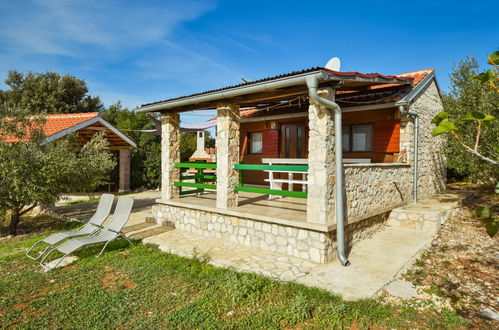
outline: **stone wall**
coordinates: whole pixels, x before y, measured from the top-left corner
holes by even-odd
[[[435,126],[431,122],[434,116],[443,110],[443,106],[436,83],[432,81],[426,88],[422,94],[416,98],[414,103],[410,106],[410,110],[419,114],[420,127],[419,130],[419,168],[418,195],[419,199],[423,199],[445,190],[446,171],[444,147],[445,137],[433,137],[431,134]]]
[[[347,205],[346,210],[346,218],[353,219],[373,216],[411,202],[412,192],[412,168],[407,164],[385,163],[379,164],[351,164],[345,165],[345,185]]]
[[[267,251],[280,253],[320,263],[330,262],[336,258],[336,234],[334,230],[328,231],[320,231],[266,222],[247,217],[224,214],[223,211],[217,212],[201,209],[193,204],[192,207],[164,204],[153,205],[153,215],[158,223],[172,225],[178,229],[198,234],[207,237],[230,241],[239,244],[261,249]],[[359,240],[368,237],[381,228],[387,218],[387,214],[383,214],[361,221],[353,222],[347,225],[346,230],[347,241],[350,247]]]

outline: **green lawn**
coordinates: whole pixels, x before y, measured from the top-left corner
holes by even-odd
[[[101,258],[94,258],[100,246],[84,250],[79,253],[80,260],[65,268],[45,273],[40,271],[38,264],[24,256],[26,249],[43,235],[32,235],[0,241],[0,327],[36,328],[40,327],[59,328],[159,328],[290,328],[387,327],[418,327],[451,328],[466,325],[456,313],[446,310],[439,313],[431,309],[421,313],[405,305],[388,305],[379,300],[363,300],[348,302],[323,290],[315,289],[292,283],[282,283],[261,276],[213,267],[196,259],[188,259],[161,252],[156,247],[138,243],[131,248],[125,241],[115,241]]]

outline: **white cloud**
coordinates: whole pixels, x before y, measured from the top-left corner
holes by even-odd
[[[0,34],[7,42],[10,49],[16,49],[36,53],[62,55],[80,57],[82,53],[87,53],[87,47],[96,47],[103,52],[101,56],[106,56],[107,52],[120,52],[128,49],[147,46],[166,38],[182,23],[198,18],[202,14],[213,9],[213,2],[199,1],[182,2],[178,1],[163,1],[155,3],[149,3],[138,1],[127,1],[107,0],[93,1],[77,0],[73,1],[53,0],[33,0],[23,3],[16,1],[0,3]]]
[[[239,82],[239,78],[246,77],[223,60],[231,56],[223,50],[222,44],[237,42],[226,36],[213,36],[208,33],[203,40],[190,33],[185,23],[199,19],[202,15],[214,9],[217,1],[203,0],[184,1],[172,0],[127,1],[109,0],[46,0],[0,1],[0,74],[12,69],[23,71],[54,71],[71,74],[86,80],[91,94],[100,95],[106,106],[120,99],[126,107],[134,107],[140,104]],[[244,45],[236,44],[239,50],[248,51]]]

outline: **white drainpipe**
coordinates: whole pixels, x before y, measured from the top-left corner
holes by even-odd
[[[345,235],[344,212],[344,183],[342,144],[342,112],[340,106],[335,102],[321,97],[317,94],[318,80],[316,77],[311,77],[306,79],[307,86],[309,90],[309,97],[321,104],[334,111],[335,137],[335,171],[336,203],[335,207],[336,213],[336,226],[337,252],[338,258],[343,265],[346,266],[350,264],[345,251]]]

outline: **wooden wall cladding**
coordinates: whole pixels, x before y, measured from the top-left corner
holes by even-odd
[[[392,153],[399,152],[400,146],[400,123],[395,121],[382,121],[374,123],[374,152],[383,152]]]
[[[268,131],[263,131],[262,138],[263,136],[263,154],[273,155],[270,157],[278,157],[279,149],[279,131],[277,130],[266,130]]]

